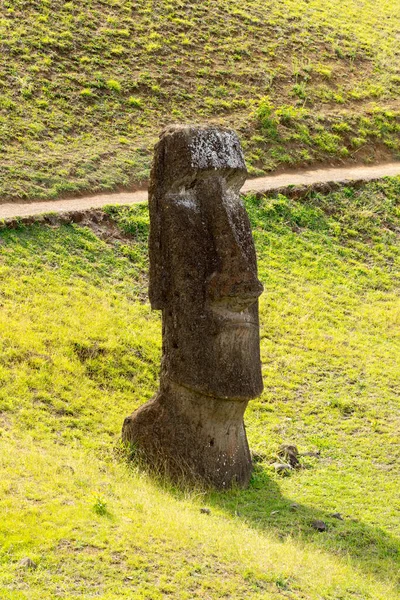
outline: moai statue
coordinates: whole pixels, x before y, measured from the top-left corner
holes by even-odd
[[[237,135],[231,130],[214,127],[173,126],[164,130],[156,147],[149,192],[150,228],[150,282],[149,295],[152,308],[162,311],[162,333],[163,337],[160,388],[154,398],[124,420],[123,440],[132,444],[149,463],[176,479],[181,476],[202,481],[220,488],[226,488],[235,483],[243,487],[250,481],[252,465],[243,419],[248,401],[262,393],[262,382],[259,345],[258,299],[263,289],[257,277],[256,255],[249,220],[238,192],[248,175]]]

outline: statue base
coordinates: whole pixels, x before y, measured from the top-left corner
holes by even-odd
[[[160,390],[155,397],[125,419],[122,434],[123,441],[134,446],[140,457],[153,469],[175,480],[198,481],[225,490],[233,485],[244,487],[249,483],[252,470],[251,458],[244,425],[243,417],[248,401],[216,398],[200,394],[169,381]]]

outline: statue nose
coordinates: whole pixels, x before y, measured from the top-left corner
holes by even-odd
[[[209,253],[212,258],[209,265],[209,274],[206,290],[208,303],[217,308],[226,308],[235,312],[241,312],[256,302],[263,290],[263,286],[258,279],[256,258],[250,223],[245,209],[238,192],[227,188],[226,181],[221,177],[215,175],[202,180],[198,184],[197,190],[212,242],[214,251]]]

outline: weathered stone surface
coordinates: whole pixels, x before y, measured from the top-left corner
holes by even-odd
[[[149,295],[153,309],[162,310],[163,340],[160,391],[154,398],[125,420],[122,439],[134,444],[149,462],[171,475],[198,478],[220,487],[226,487],[235,482],[245,486],[251,475],[251,461],[243,420],[243,416],[248,400],[259,395],[262,390],[259,345],[258,298],[262,290],[257,274],[256,258],[249,220],[238,193],[247,175],[239,140],[233,131],[214,127],[171,127],[164,131],[155,149],[149,196],[150,224],[150,280]]]
[[[33,560],[28,557],[21,559],[21,561],[19,563],[19,567],[29,570],[35,570],[37,569],[37,565]]]
[[[283,444],[280,448],[278,452],[278,457],[288,464],[293,468],[300,468],[301,466],[299,459],[300,454],[296,446]]]
[[[327,531],[328,528],[325,522],[321,520],[314,520],[311,524],[312,527],[316,530],[320,532],[324,532]]]

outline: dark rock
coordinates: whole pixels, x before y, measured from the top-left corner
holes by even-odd
[[[326,524],[324,521],[320,520],[316,520],[312,522],[311,525],[314,529],[320,532],[324,532],[328,529]]]
[[[335,512],[330,515],[331,517],[342,521],[344,520],[342,516],[339,512]]]
[[[220,488],[226,488],[235,483],[244,487],[250,480],[252,464],[243,421],[243,417],[248,401],[262,393],[262,383],[259,344],[258,298],[263,289],[257,277],[256,255],[249,220],[239,194],[247,173],[239,141],[234,131],[213,127],[171,127],[164,131],[156,147],[149,190],[150,232],[149,244],[150,264],[150,282],[149,293],[152,309],[162,310],[163,338],[160,390],[155,397],[125,420],[123,428],[123,440],[133,445],[148,464],[174,478],[197,479]]]
[[[35,570],[37,569],[37,565],[33,560],[28,557],[24,558],[19,562],[19,567],[29,570]]]
[[[283,460],[287,463],[293,468],[298,468],[301,466],[299,460],[299,452],[296,446],[292,445],[282,445],[278,452],[278,457]]]
[[[317,458],[321,456],[321,454],[320,450],[316,450],[318,451],[310,451],[302,453],[298,456],[307,457],[315,457]]]
[[[282,474],[288,474],[293,471],[293,467],[289,464],[285,463],[273,463],[273,465],[272,465],[277,473]]]

